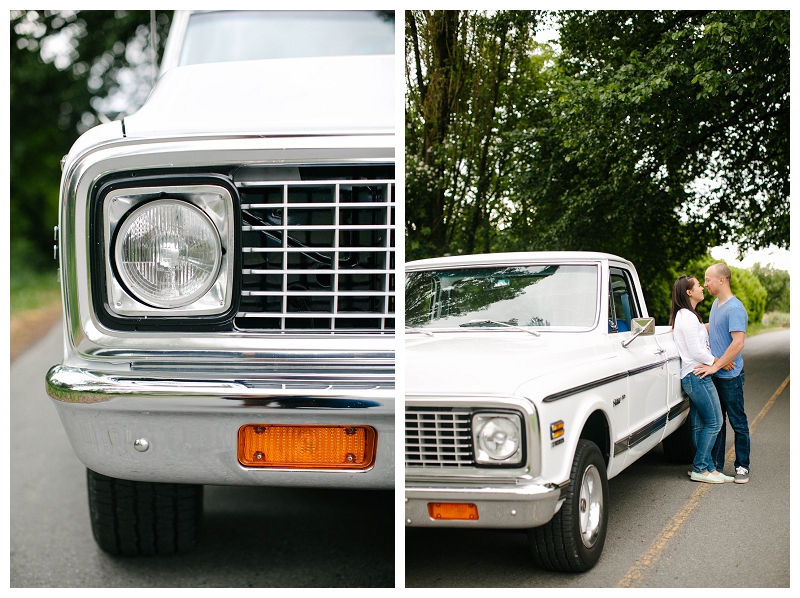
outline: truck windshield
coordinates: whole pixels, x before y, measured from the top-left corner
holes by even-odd
[[[470,328],[519,326],[542,327],[590,327],[596,322],[598,299],[598,267],[591,265],[533,265],[450,269],[406,273],[406,325],[418,328]]]
[[[190,16],[182,46],[179,66],[219,62],[282,58],[360,55],[394,54],[394,11],[232,11],[196,13]]]

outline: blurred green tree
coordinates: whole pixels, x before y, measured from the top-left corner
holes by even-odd
[[[12,10],[10,14],[10,201],[11,277],[24,276],[26,272],[52,268],[53,227],[57,224],[60,174],[60,161],[80,134],[100,121],[117,119],[122,109],[133,111],[143,102],[153,84],[153,71],[148,60],[150,11],[30,11]],[[162,52],[172,13],[158,11],[156,17],[159,57]]]
[[[731,270],[731,291],[743,304],[748,312],[748,324],[761,323],[767,302],[767,290],[761,283],[758,277],[749,270],[728,265]],[[711,255],[707,254],[690,262],[682,273],[691,275],[697,278],[704,285],[705,272],[711,265],[725,261],[714,259]],[[703,318],[704,322],[708,322],[710,310],[715,298],[706,292],[706,299],[697,306],[697,311]]]
[[[769,265],[763,266],[758,262],[751,268],[751,272],[756,276],[767,291],[767,296],[765,312],[777,312],[790,313],[790,275],[788,271],[777,269]]]
[[[527,155],[516,133],[531,123],[531,114],[542,107],[534,98],[545,93],[547,79],[540,76],[546,58],[534,54],[532,37],[539,13],[527,11],[406,11],[406,221],[407,229],[406,248],[408,259],[450,253],[469,253],[492,250],[497,231],[507,217],[510,174]]]

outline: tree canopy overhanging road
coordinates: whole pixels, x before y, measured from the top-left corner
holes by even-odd
[[[648,304],[660,323],[668,318],[669,287],[683,269],[713,246],[730,241],[742,250],[789,244],[789,11],[783,11],[449,11],[406,11],[406,250],[408,260],[446,255],[528,250],[592,250],[617,254],[636,263]],[[537,43],[534,38],[552,16],[559,26],[559,49]]]

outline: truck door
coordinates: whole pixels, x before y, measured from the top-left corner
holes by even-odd
[[[614,450],[620,458],[625,453],[624,463],[626,467],[661,441],[667,418],[667,387],[669,382],[665,354],[653,336],[639,336],[624,348],[622,342],[631,339],[632,318],[642,317],[642,311],[638,303],[630,272],[613,266],[610,270],[609,313],[609,336],[613,349],[628,373],[626,398],[628,415],[628,434],[625,445],[618,445]]]

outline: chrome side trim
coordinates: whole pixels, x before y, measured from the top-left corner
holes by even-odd
[[[588,383],[549,395],[543,399],[543,402],[552,402],[589,390],[600,387],[602,386],[628,377],[628,372],[623,372],[602,378],[592,382]]]
[[[614,443],[614,455],[616,456],[635,446],[660,430],[666,427],[667,423],[677,417],[682,413],[689,409],[689,399],[686,398],[676,405],[670,408],[668,412],[660,416],[623,439]]]
[[[648,371],[662,367],[666,361],[659,361],[654,363],[650,364],[602,378],[595,381],[591,382],[549,395],[543,399],[543,402],[552,402],[592,389],[632,376],[634,376]]]
[[[630,435],[627,448],[632,448],[665,427],[667,423],[667,414],[664,414],[636,431]]]
[[[631,376],[637,375],[654,369],[657,369],[665,365],[665,361],[659,361],[654,363],[638,367],[628,371],[626,375]]]
[[[690,405],[690,400],[687,396],[683,396],[683,398],[681,402],[669,408],[668,417],[670,421],[674,419],[680,415],[680,414],[689,409]]]

